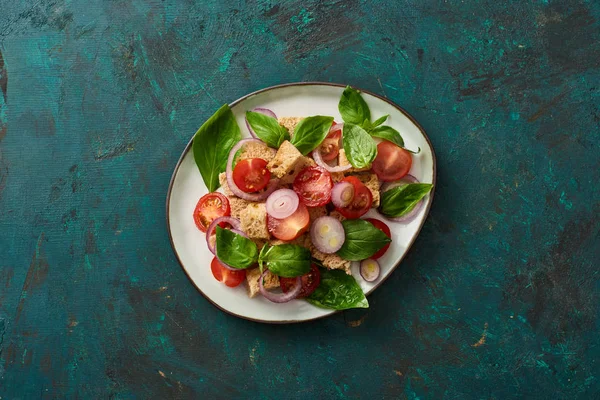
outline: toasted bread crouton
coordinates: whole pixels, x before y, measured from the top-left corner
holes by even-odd
[[[290,135],[293,135],[294,130],[296,126],[303,118],[301,117],[279,117],[278,120],[279,124],[284,127],[288,129]]]
[[[260,292],[259,285],[259,279],[261,274],[259,268],[255,268],[246,270],[246,276],[248,284],[248,293],[251,298],[256,296]],[[265,276],[263,286],[267,289],[277,288],[280,285],[278,276],[274,275],[269,271]]]
[[[308,236],[305,241],[305,246],[309,249],[311,253],[313,258],[321,261],[324,267],[328,269],[339,269],[344,270],[347,274],[351,274],[350,273],[351,262],[343,259],[336,254],[327,254],[323,253],[316,248]]]
[[[315,221],[319,217],[327,215],[327,210],[325,206],[321,206],[317,207],[307,207],[309,212],[310,218],[311,223]]]
[[[343,166],[350,165],[351,164],[347,158],[345,152],[344,148],[340,148],[338,155],[338,164],[339,166]],[[358,172],[365,171],[369,170],[371,166],[369,164],[369,166],[362,168],[355,168],[353,167],[346,171],[347,172]]]
[[[345,176],[343,172],[333,172],[331,173],[332,181],[335,183],[337,183],[341,181],[345,178]]]
[[[270,235],[267,226],[267,220],[266,203],[250,203],[240,214],[241,230],[247,234],[250,239],[269,239]]]
[[[269,147],[265,143],[251,142],[244,145],[243,149],[239,155],[239,160],[247,159],[252,158],[260,158],[265,160],[268,162],[272,160],[275,156],[276,150]]]
[[[230,207],[230,214],[232,218],[240,219],[242,211],[246,209],[250,204],[259,204],[244,200],[235,196],[228,196]]]
[[[233,192],[230,189],[227,182],[226,174],[227,173],[223,172],[219,174],[219,180],[223,194],[227,196],[233,196]]]
[[[288,184],[292,183],[298,173],[307,166],[311,166],[315,165],[314,161],[311,159],[302,155],[297,149],[297,148],[288,141],[284,141],[277,152],[276,156],[268,163],[267,167],[271,173],[271,174],[280,179],[280,184]]]
[[[373,201],[372,202],[372,207],[377,208],[380,204],[380,183],[378,178],[376,174],[370,173],[362,173],[354,175],[371,191]]]
[[[342,215],[342,214],[337,211],[331,211],[329,215],[337,219],[341,222],[347,219]]]

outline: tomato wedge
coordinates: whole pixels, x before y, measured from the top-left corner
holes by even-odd
[[[339,154],[340,144],[339,144],[342,133],[341,129],[337,128],[333,130],[336,124],[335,121],[328,135],[324,140],[320,146],[319,149],[321,156],[324,161],[331,161],[335,159]]]
[[[313,207],[322,206],[328,203],[331,199],[331,190],[333,186],[333,183],[331,175],[327,170],[319,166],[317,166],[304,168],[297,176],[294,181],[293,186],[294,191],[298,194],[301,200],[306,206]]]
[[[230,215],[230,206],[227,197],[220,193],[215,192],[204,195],[200,198],[193,213],[194,220],[199,230],[205,233],[214,219],[221,217]]]
[[[233,179],[236,185],[243,191],[247,193],[250,193],[259,191],[266,187],[270,179],[271,175],[270,171],[266,168],[267,164],[266,160],[259,158],[251,158],[239,161],[235,166],[233,172]]]
[[[354,176],[348,176],[342,180],[353,184],[355,191],[353,200],[348,206],[341,208],[336,207],[336,210],[342,214],[345,217],[349,219],[356,219],[368,212],[372,204],[372,193],[359,179]]]
[[[223,283],[229,287],[235,287],[239,285],[246,277],[246,270],[232,271],[222,266],[222,265],[216,257],[214,257],[211,263],[211,269],[212,273],[216,280]]]
[[[407,175],[411,168],[412,164],[412,155],[406,150],[389,141],[383,141],[377,145],[377,149],[378,153],[372,165],[372,169],[381,181],[396,181]]]
[[[301,277],[302,283],[302,287],[299,294],[298,294],[297,298],[301,298],[306,297],[313,293],[319,285],[321,277],[318,267],[313,263],[309,272]],[[288,278],[280,277],[280,286],[283,292],[286,293],[291,289],[296,282],[297,278]]]
[[[299,203],[298,209],[290,216],[284,219],[279,219],[273,218],[267,215],[267,226],[270,233],[278,239],[288,241],[295,239],[305,232],[308,228],[310,217],[307,207],[303,203]]]
[[[383,232],[387,237],[391,239],[391,232],[389,227],[385,223],[380,220],[372,218],[368,218],[364,220],[371,222],[375,227]],[[377,259],[383,256],[387,251],[390,246],[390,242],[387,245],[382,248],[376,253],[372,256],[370,257],[373,259]]]

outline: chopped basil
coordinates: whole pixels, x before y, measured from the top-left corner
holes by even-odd
[[[343,310],[353,308],[368,308],[369,304],[361,288],[353,277],[340,270],[328,270],[320,267],[321,278],[320,284],[312,294],[305,299],[310,303],[319,307],[338,310]]]
[[[368,221],[360,219],[349,219],[341,222],[345,232],[345,239],[344,243],[340,249],[336,254],[345,260],[358,261],[369,258],[386,245],[392,241],[382,231],[376,228],[373,224]]]
[[[246,114],[246,118],[254,133],[264,142],[270,147],[278,149],[282,142],[290,139],[290,135],[287,129],[279,124],[276,118],[257,112],[249,111]]]
[[[240,269],[245,269],[251,266],[257,262],[258,254],[258,250],[256,245],[253,241],[230,230],[224,229],[217,225],[216,230],[216,254],[219,259],[226,264],[232,267]]]
[[[304,155],[306,155],[319,146],[328,134],[333,122],[333,117],[325,116],[313,116],[302,119],[295,128],[291,143]]]
[[[366,119],[366,121],[370,121],[371,116],[369,107],[361,96],[359,91],[348,86],[347,85],[341,97],[338,105],[338,109],[345,123],[349,123],[357,125],[362,125]]]
[[[194,137],[192,147],[194,158],[206,186],[210,192],[215,191],[220,185],[218,177],[220,173],[225,171],[228,157],[230,150],[241,138],[241,134],[240,129],[232,112],[229,105],[225,104],[199,128]]]
[[[370,166],[377,154],[377,147],[373,139],[364,129],[357,125],[345,123],[343,129],[343,145],[347,159],[355,168],[362,168]]]
[[[264,266],[274,274],[282,277],[291,278],[303,275],[310,271],[311,261],[311,252],[306,248],[301,246],[289,244],[285,244],[272,246],[267,243],[261,250],[258,259],[260,269],[262,273]]]
[[[411,211],[416,205],[420,201],[430,192],[433,186],[432,184],[422,183],[413,183],[399,186],[384,192],[381,196],[381,200],[380,211],[385,215],[392,217],[400,217]]]

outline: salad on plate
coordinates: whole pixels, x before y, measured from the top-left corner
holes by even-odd
[[[209,193],[200,198],[193,212],[194,223],[206,236],[206,245],[214,255],[210,267],[215,279],[230,287],[236,287],[246,281],[249,297],[261,296],[276,304],[302,299],[316,306],[330,309],[367,308],[368,302],[356,279],[375,282],[380,276],[379,258],[383,256],[393,242],[388,223],[408,223],[417,215],[433,185],[420,182],[410,174],[413,159],[421,149],[406,150],[401,134],[390,126],[383,125],[389,117],[385,114],[372,122],[370,110],[359,91],[347,86],[337,106],[344,122],[337,123],[332,116],[279,117],[270,109],[256,108],[246,112],[246,127],[252,138],[242,139],[241,129],[228,105],[224,105],[202,125],[194,137],[192,146],[194,158]],[[351,276],[351,262],[360,262],[360,276]],[[377,209],[378,218],[364,218],[370,209]]]

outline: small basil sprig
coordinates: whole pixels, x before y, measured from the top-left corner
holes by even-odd
[[[278,149],[282,142],[290,139],[290,135],[287,129],[279,124],[276,118],[257,112],[249,111],[246,114],[246,118],[249,124],[256,135],[257,136],[270,147]]]
[[[320,268],[321,277],[319,285],[313,293],[305,299],[310,303],[319,307],[338,310],[343,310],[353,308],[368,308],[369,304],[361,288],[353,277],[340,270],[331,270]]]
[[[267,243],[262,249],[258,257],[258,261],[261,272],[265,266],[271,273],[282,277],[291,278],[303,275],[310,271],[311,261],[311,252],[306,248],[301,246],[289,244],[285,244],[272,246]]]
[[[360,219],[349,219],[341,222],[345,232],[345,240],[337,255],[344,259],[354,261],[359,261],[369,258],[386,245],[392,241],[382,231],[376,228],[373,224],[368,221]]]
[[[433,186],[432,184],[424,183],[412,183],[393,188],[384,192],[381,196],[381,201],[380,210],[382,214],[392,217],[400,217],[411,211],[416,205],[420,201],[430,192]]]
[[[210,192],[215,191],[220,185],[218,177],[220,173],[225,171],[228,157],[230,150],[241,138],[241,134],[240,129],[232,112],[228,104],[225,104],[199,128],[194,137],[192,147],[194,158],[206,186]]]
[[[359,91],[347,85],[342,95],[338,104],[338,109],[345,123],[349,123],[357,125],[361,125],[366,121],[370,121],[371,117],[370,110],[368,106],[362,97]]]
[[[302,119],[296,126],[291,142],[303,155],[306,155],[319,146],[328,134],[333,122],[333,117],[325,116],[313,116]]]
[[[258,250],[256,245],[253,241],[230,230],[221,228],[220,226],[216,226],[216,254],[219,259],[226,264],[232,267],[240,269],[245,269],[256,263],[258,258]]]
[[[347,159],[351,163],[354,168],[364,168],[370,166],[377,155],[377,147],[371,136],[362,128],[360,126],[349,123],[345,123],[343,129],[343,145]]]

